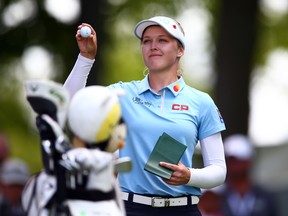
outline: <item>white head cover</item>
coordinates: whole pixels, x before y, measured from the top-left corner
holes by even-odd
[[[51,102],[56,106],[57,112],[57,120],[60,126],[63,127],[65,123],[66,119],[66,113],[70,98],[69,92],[64,88],[62,84],[57,83],[53,81],[47,80],[29,80],[25,81],[25,91],[27,98],[42,98],[47,100]]]
[[[174,37],[179,40],[183,47],[184,49],[185,47],[185,41],[184,34],[183,30],[178,22],[168,17],[162,16],[156,16],[149,19],[143,20],[138,23],[135,28],[134,32],[137,38],[142,39],[143,33],[146,28],[153,25],[158,25],[165,29],[168,33]]]
[[[117,93],[103,86],[90,86],[80,90],[72,97],[70,105],[68,109],[68,124],[70,128],[73,133],[84,141],[88,143],[96,143],[108,140],[112,134],[113,130],[117,125],[121,117],[121,111]]]

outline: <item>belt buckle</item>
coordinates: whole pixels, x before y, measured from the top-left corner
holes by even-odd
[[[152,204],[151,202],[152,207],[169,207],[170,205],[170,199],[168,198],[154,197],[152,197]],[[156,203],[156,199],[160,199],[164,201],[163,206],[155,205]]]
[[[169,207],[170,205],[170,199],[169,198],[165,198],[165,207]]]

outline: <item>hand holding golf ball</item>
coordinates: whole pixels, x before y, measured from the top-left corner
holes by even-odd
[[[80,35],[84,38],[85,38],[89,37],[91,33],[91,29],[87,26],[83,26],[80,30]]]

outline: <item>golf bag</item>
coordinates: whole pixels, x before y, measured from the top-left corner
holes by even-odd
[[[129,158],[121,158],[117,160],[112,153],[119,148],[119,143],[122,143],[126,135],[126,128],[124,123],[121,119],[121,110],[115,111],[119,105],[117,97],[106,88],[99,86],[88,87],[79,91],[79,96],[75,95],[70,102],[69,95],[64,88],[60,84],[49,81],[27,81],[25,85],[27,98],[31,106],[36,113],[36,125],[40,136],[43,170],[30,178],[26,185],[22,195],[22,205],[28,216],[51,216],[88,215],[86,216],[98,215],[125,216],[124,206],[120,196],[120,190],[115,177],[115,172],[126,172],[131,170],[131,162]],[[71,129],[71,133],[85,142],[85,147],[74,148],[68,139],[63,129],[66,121],[67,111],[68,113],[68,122]],[[100,94],[98,100],[78,101],[92,94]],[[102,121],[99,115],[104,116],[106,112],[109,115],[113,114],[112,118],[106,118]],[[108,124],[114,126],[108,130],[105,127],[107,119],[113,119]],[[84,125],[90,123],[90,128],[94,128],[87,132]],[[89,110],[93,110],[89,116]],[[92,118],[94,122],[88,121]],[[95,112],[99,114],[93,116]],[[97,134],[101,130],[101,135]],[[82,109],[82,113],[78,111]]]

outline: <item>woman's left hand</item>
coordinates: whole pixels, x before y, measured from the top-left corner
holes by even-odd
[[[165,182],[168,184],[177,186],[179,185],[183,185],[188,183],[190,179],[190,171],[183,163],[179,162],[178,165],[173,164],[164,162],[160,162],[160,165],[169,169],[173,170],[173,173],[170,179],[168,179],[162,178],[164,182]]]

